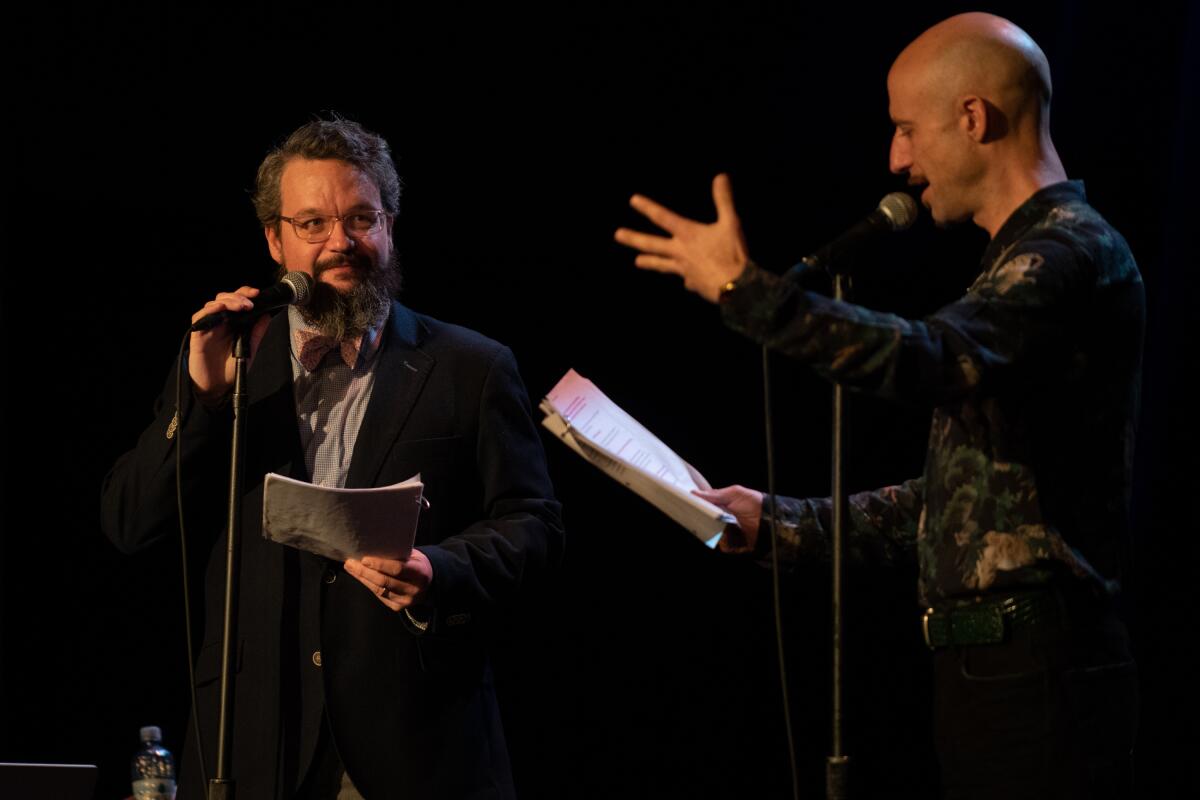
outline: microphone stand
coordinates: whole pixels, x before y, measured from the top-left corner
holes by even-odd
[[[844,753],[842,744],[843,732],[842,680],[843,610],[842,606],[843,580],[844,527],[848,518],[848,503],[844,483],[845,468],[843,453],[845,435],[844,388],[840,382],[833,385],[832,434],[832,524],[831,593],[832,631],[831,635],[832,655],[831,755],[826,758],[826,797],[830,800],[843,800],[848,797],[849,757]],[[850,277],[841,274],[834,274],[834,300],[845,301]]]
[[[835,381],[832,396],[832,470],[831,646],[832,675],[831,692],[831,755],[826,758],[826,795],[829,800],[843,800],[848,797],[849,757],[843,752],[843,620],[844,530],[850,513],[844,483],[845,398],[843,385]],[[833,277],[834,300],[846,302],[850,287],[849,270],[833,266],[851,258],[860,244],[881,234],[908,229],[917,216],[916,202],[908,195],[897,192],[886,195],[875,211],[840,237],[793,268],[798,280],[823,270]]]
[[[237,334],[234,348],[235,374],[232,404],[234,417],[233,421],[228,508],[226,565],[226,588],[224,602],[224,630],[222,646],[222,664],[219,705],[218,751],[215,777],[209,781],[208,800],[235,800],[235,781],[229,775],[229,765],[232,759],[233,745],[233,701],[235,672],[232,668],[235,656],[237,636],[238,582],[240,571],[240,554],[242,495],[244,468],[242,453],[244,447],[245,411],[247,406],[246,379],[249,327],[243,327]]]

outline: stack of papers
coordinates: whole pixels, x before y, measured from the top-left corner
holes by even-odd
[[[715,547],[726,524],[735,522],[734,517],[718,507],[692,494],[692,490],[712,488],[703,476],[600,391],[595,385],[571,369],[538,405],[545,415],[543,425],[582,457],[662,511],[710,547]]]
[[[418,474],[403,482],[386,487],[354,489],[324,487],[268,472],[264,482],[263,535],[269,540],[301,549],[339,561],[366,555],[405,561],[411,554],[420,511],[423,505],[423,485]]]

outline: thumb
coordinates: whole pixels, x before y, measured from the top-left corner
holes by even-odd
[[[734,202],[731,181],[727,173],[721,173],[714,177],[712,185],[712,193],[714,204],[717,210],[718,220],[735,219],[737,218]]]
[[[713,489],[703,490],[699,489],[693,490],[694,494],[718,506],[725,506],[732,502],[736,496],[736,487],[731,486],[718,489]]]

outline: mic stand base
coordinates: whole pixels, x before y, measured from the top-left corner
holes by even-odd
[[[848,785],[849,777],[848,763],[850,757],[843,756],[837,757],[831,756],[826,759],[826,799],[831,800],[843,800],[849,797]]]

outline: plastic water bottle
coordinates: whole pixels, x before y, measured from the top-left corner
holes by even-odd
[[[133,758],[131,769],[133,796],[136,800],[174,800],[176,794],[175,771],[172,755],[161,743],[161,729],[156,726],[147,726],[140,729],[141,747]]]

